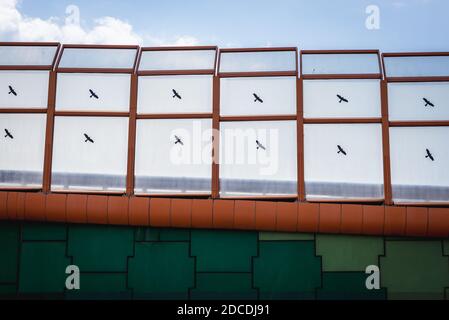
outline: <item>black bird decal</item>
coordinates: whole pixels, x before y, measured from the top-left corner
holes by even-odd
[[[427,99],[425,98],[423,98],[423,99],[425,103],[426,108],[428,106],[434,107],[434,104]]]
[[[339,103],[345,102],[346,103],[350,102],[347,100],[349,99],[347,99],[342,96],[338,94],[337,93],[337,97],[339,98]]]
[[[433,156],[429,150],[430,149],[426,149],[426,152],[427,154],[425,158],[429,158],[431,161],[435,161],[434,157]]]
[[[11,85],[9,85],[9,90],[10,90],[8,94],[11,95],[9,94],[14,94],[12,95],[17,96],[17,93]]]
[[[176,138],[175,144],[179,144],[183,146],[184,146],[184,144],[181,139],[181,138],[175,135],[175,140]]]
[[[341,154],[340,153],[346,156],[347,154],[345,150],[339,145],[337,145],[339,152],[338,150],[337,154]]]
[[[255,98],[254,102],[258,102],[263,103],[264,101],[255,93],[253,93],[254,98]]]
[[[86,139],[85,141],[86,143],[89,142],[93,144],[94,142],[94,141],[90,136],[85,133],[84,132],[84,136]]]
[[[90,95],[91,93],[90,98],[100,99],[99,98],[99,96],[91,89],[89,89]]]
[[[261,144],[258,140],[256,140],[257,150],[262,149],[262,150],[266,150],[265,146]]]
[[[172,89],[173,95],[174,93],[173,98],[177,98],[181,100],[182,98],[180,94],[174,89]]]
[[[8,129],[4,129],[5,133],[6,133],[5,138],[7,138],[14,139],[13,135],[10,133]]]

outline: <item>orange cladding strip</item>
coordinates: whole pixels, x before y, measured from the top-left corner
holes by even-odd
[[[372,235],[377,236],[403,236],[448,238],[449,234],[449,207],[415,206],[395,206],[356,204],[315,203],[287,201],[200,199],[130,197],[113,195],[49,194],[34,192],[2,191],[0,195],[0,220],[17,220],[80,223],[109,225],[189,228],[292,232]]]

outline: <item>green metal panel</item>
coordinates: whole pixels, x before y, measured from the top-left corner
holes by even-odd
[[[0,299],[30,298],[62,299],[290,299],[448,299],[449,277],[449,240],[419,240],[411,238],[394,238],[254,232],[143,228],[31,223],[16,223],[0,222]],[[363,272],[369,264],[380,265],[381,290],[367,290],[364,284],[368,275]],[[81,290],[66,290],[65,285],[66,277],[65,268],[72,264],[79,265]]]

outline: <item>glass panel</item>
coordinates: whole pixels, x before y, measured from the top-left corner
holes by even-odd
[[[126,187],[127,159],[128,149],[128,118],[84,117],[55,117],[52,174],[52,190],[82,190],[105,191],[124,191]]]
[[[381,117],[380,80],[304,80],[303,84],[304,118],[352,118],[375,117]]]
[[[130,95],[130,89],[131,75],[127,74],[90,74],[68,73],[59,73],[57,83],[56,110],[61,111],[122,111],[126,112],[129,111]]]
[[[138,120],[137,127],[135,170],[135,192],[142,194],[152,193],[161,194],[167,194],[210,193],[211,189],[212,155],[212,121],[207,119],[166,119],[162,120]]]
[[[248,77],[246,78],[222,78],[220,81],[220,112],[222,116],[245,115],[296,115],[296,77]]]
[[[137,49],[97,49],[79,48],[81,49],[73,48],[64,48],[62,56],[59,66],[61,68],[127,68],[125,69],[133,68],[137,52]]]
[[[449,201],[449,172],[448,168],[449,160],[449,145],[447,141],[449,136],[449,127],[395,127],[390,129],[390,148],[391,168],[393,199],[397,202],[445,202]]]
[[[186,113],[212,113],[212,106],[213,102],[212,95],[212,91],[213,75],[187,75],[185,76],[140,76],[138,84],[138,105],[137,109],[139,114],[153,114]]]
[[[46,114],[0,114],[0,128],[1,132],[0,141],[0,186],[19,187],[41,187],[43,180],[43,171],[45,140],[46,126]]]
[[[56,46],[0,46],[0,65],[7,66],[13,65],[14,66],[52,66],[54,58],[56,54],[57,48]]]
[[[143,51],[140,62],[139,71],[176,70],[214,70],[215,68],[216,50],[166,50],[164,51]]]
[[[391,120],[449,120],[449,82],[427,82],[423,83],[388,83],[389,118]]]
[[[275,195],[297,195],[297,138],[295,121],[253,121],[251,122],[222,122],[220,133],[220,195],[225,196],[252,196]]]
[[[266,52],[225,52],[221,53],[220,64],[220,72],[260,72],[283,71],[296,71],[296,51],[268,51]]]
[[[408,77],[431,76],[449,76],[449,56],[419,56],[417,57],[385,57],[384,60],[387,77]]]
[[[49,78],[49,71],[0,71],[0,108],[47,108],[48,102]]]
[[[362,54],[302,54],[302,70],[303,74],[375,74],[380,73],[379,64],[379,59],[377,54]]]
[[[318,198],[355,199],[364,198],[373,199],[383,198],[383,174],[382,129],[381,124],[306,124],[304,128],[304,150],[305,184],[306,197],[309,199]]]

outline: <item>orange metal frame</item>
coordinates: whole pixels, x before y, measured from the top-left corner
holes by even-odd
[[[301,77],[300,82],[302,88],[304,80],[322,80],[345,79],[379,79],[381,82],[380,88],[381,92],[381,104],[382,114],[380,118],[335,118],[329,119],[317,118],[313,118],[304,119],[301,111],[301,120],[303,124],[337,124],[350,123],[354,124],[373,123],[381,123],[382,127],[384,178],[384,199],[357,199],[347,200],[335,199],[331,200],[319,199],[313,200],[313,202],[328,202],[328,201],[344,203],[344,202],[373,203],[380,203],[384,202],[388,205],[392,204],[391,199],[390,165],[389,158],[389,139],[388,128],[385,127],[388,123],[387,98],[383,93],[381,56],[379,50],[303,50],[300,55],[301,67]],[[312,75],[303,73],[303,56],[309,54],[319,55],[334,54],[376,54],[378,58],[379,73],[357,74],[316,74]],[[304,191],[304,175],[303,173],[301,179],[302,187]],[[302,167],[304,162],[303,153],[301,153],[301,161]],[[301,145],[303,145],[303,131],[301,134]],[[301,194],[301,200],[305,200],[305,194]],[[304,166],[300,169],[304,174]],[[304,130],[302,125],[301,130]]]
[[[43,188],[0,188],[0,220],[28,220],[75,223],[90,223],[163,227],[238,229],[247,230],[359,234],[434,237],[449,237],[449,207],[447,203],[422,203],[392,206],[391,191],[389,145],[389,126],[449,126],[449,121],[405,121],[389,122],[388,117],[388,82],[449,81],[449,77],[411,77],[403,78],[383,77],[383,57],[449,55],[449,53],[392,53],[380,55],[378,50],[360,50],[302,51],[298,60],[298,48],[266,48],[222,49],[215,59],[215,68],[210,70],[186,70],[138,71],[142,51],[195,50],[213,50],[218,51],[217,47],[172,47],[140,48],[136,46],[108,46],[66,45],[61,48],[60,43],[0,43],[0,46],[54,46],[58,48],[52,66],[0,66],[0,70],[48,70],[50,74],[49,92],[47,109],[0,109],[0,113],[47,113]],[[298,194],[293,196],[271,197],[237,197],[230,199],[219,199],[219,137],[215,131],[213,139],[212,188],[211,195],[175,195],[171,194],[134,196],[134,171],[136,128],[137,119],[167,119],[212,118],[214,129],[219,129],[220,122],[231,121],[296,120],[298,141]],[[365,199],[349,200],[323,200],[316,203],[305,201],[304,178],[303,129],[304,123],[382,123],[383,138],[385,199],[371,200],[375,205],[364,204]],[[71,191],[51,192],[51,170],[54,116],[93,116],[129,117],[129,135],[126,197],[120,192],[90,192]],[[303,83],[304,79],[381,79],[382,118],[346,119],[303,119]],[[297,114],[247,117],[220,117],[220,77],[249,77],[253,76],[297,76]],[[213,74],[213,112],[205,114],[137,114],[138,77],[149,75],[181,75],[186,74]],[[58,72],[85,73],[127,73],[132,75],[129,112],[55,112],[57,76]],[[303,75],[298,63],[303,54],[329,54],[335,53],[376,53],[379,57],[379,74],[330,75]],[[245,72],[219,73],[220,53],[225,52],[258,52],[263,51],[296,51],[296,71],[286,72]],[[73,68],[59,68],[59,63],[65,48],[138,49],[133,69]]]
[[[384,101],[386,110],[388,110],[388,83],[407,82],[432,82],[449,81],[449,75],[441,77],[429,76],[396,77],[388,77],[385,62],[385,58],[404,57],[421,57],[444,56],[449,56],[449,52],[416,52],[412,53],[408,52],[409,53],[382,53],[382,60],[384,68],[385,79],[383,82],[382,90],[385,97]],[[389,127],[415,127],[438,126],[444,126],[449,127],[449,120],[441,121],[389,121],[388,116],[388,111],[386,111],[385,127],[389,129]],[[448,203],[416,203],[413,205],[422,206],[447,206]],[[393,204],[393,200],[391,198],[389,204]],[[390,182],[390,193],[391,191],[391,180]],[[394,203],[400,205],[402,203]],[[389,152],[388,154],[388,160],[389,158]]]
[[[52,73],[51,86],[49,92],[49,106],[47,116],[47,128],[46,141],[44,179],[43,191],[48,194],[51,190],[51,176],[52,160],[53,144],[54,122],[55,116],[90,116],[113,117],[129,117],[130,121],[129,128],[129,142],[128,149],[132,148],[132,135],[135,131],[133,124],[135,125],[135,121],[132,121],[133,117],[133,111],[136,105],[135,95],[137,92],[135,81],[135,70],[137,63],[137,58],[139,50],[139,46],[105,45],[70,45],[63,45],[55,66],[55,72]],[[131,74],[130,112],[97,112],[81,111],[59,112],[55,111],[56,92],[57,82],[57,73],[116,73]],[[59,65],[65,49],[136,49],[136,55],[134,59],[133,68],[128,69],[114,68],[60,68]],[[127,172],[128,174],[133,168],[128,152],[128,166]],[[124,194],[121,192],[93,192],[97,194]],[[130,175],[127,174],[127,195],[128,193],[128,186],[130,182]],[[58,193],[63,192],[70,193],[69,191],[58,191]]]
[[[53,69],[59,55],[61,46],[59,43],[51,42],[35,43],[37,42],[0,42],[0,46],[40,47],[55,47],[56,49],[51,65],[30,65],[8,66],[0,66],[0,70],[19,70],[32,71],[36,70],[49,71],[49,84],[48,93],[47,108],[43,109],[36,109],[32,108],[28,109],[18,108],[12,109],[0,109],[0,113],[31,114],[40,114],[47,113],[47,130],[46,134],[44,166],[43,171],[44,172],[43,187],[44,191],[46,182],[45,176],[49,169],[48,166],[48,161],[47,150],[50,145],[51,147],[51,142],[48,136],[49,132],[48,129],[52,127],[53,123],[53,119],[50,115],[54,112],[54,99],[53,94],[55,87],[56,78]],[[24,188],[28,191],[40,191],[42,188]],[[14,188],[2,187],[0,190],[10,190],[12,189],[23,190],[23,188]]]
[[[138,84],[137,84],[139,76],[175,75],[213,75],[213,110],[215,110],[216,90],[215,71],[217,66],[218,48],[215,46],[181,46],[179,47],[143,47],[140,52],[136,71],[137,75],[136,82],[136,89]],[[193,51],[196,50],[206,50],[215,51],[215,56],[214,67],[211,69],[203,69],[197,70],[193,69],[185,70],[159,70],[155,71],[151,70],[139,70],[140,62],[142,57],[142,53],[148,51]],[[131,143],[132,147],[129,155],[132,166],[132,171],[128,171],[128,175],[132,181],[129,186],[128,195],[134,194],[134,172],[135,150],[136,124],[136,119],[214,119],[214,113],[195,113],[183,114],[179,113],[173,114],[137,114],[137,91],[135,92],[136,106],[135,110],[136,116],[133,126],[133,140]],[[188,194],[152,194],[138,195],[141,196],[164,197],[208,197],[214,194],[214,169],[212,169],[212,179],[211,194]],[[216,152],[214,147],[212,152]]]
[[[222,49],[220,50],[219,61],[221,60],[221,53],[236,53],[267,52],[280,52],[287,51],[295,53],[295,70],[289,71],[272,71],[238,72],[220,72],[220,62],[218,65],[218,73],[217,86],[219,86],[220,80],[222,78],[249,77],[266,77],[289,76],[295,76],[298,84],[298,49],[295,47],[274,47],[272,48],[234,48]],[[219,96],[219,92],[217,93],[218,99],[217,103],[218,105],[214,112],[217,119],[214,129],[220,130],[220,122],[235,121],[280,121],[297,120],[297,135],[300,130],[298,123],[300,125],[299,112],[295,115],[280,115],[246,116],[220,116]],[[298,183],[298,195],[267,196],[223,197],[219,195],[220,188],[219,185],[219,165],[217,164],[214,172],[216,177],[215,182],[217,191],[214,198],[231,199],[262,199],[297,200],[299,195],[301,194],[300,182],[301,176],[299,162],[299,156],[298,158],[298,173],[297,177]],[[302,149],[299,144],[297,148],[299,155]],[[299,104],[300,102],[297,97],[297,110],[300,109]],[[219,147],[219,143],[217,140],[217,151]],[[299,95],[299,91],[297,89],[297,96]]]

